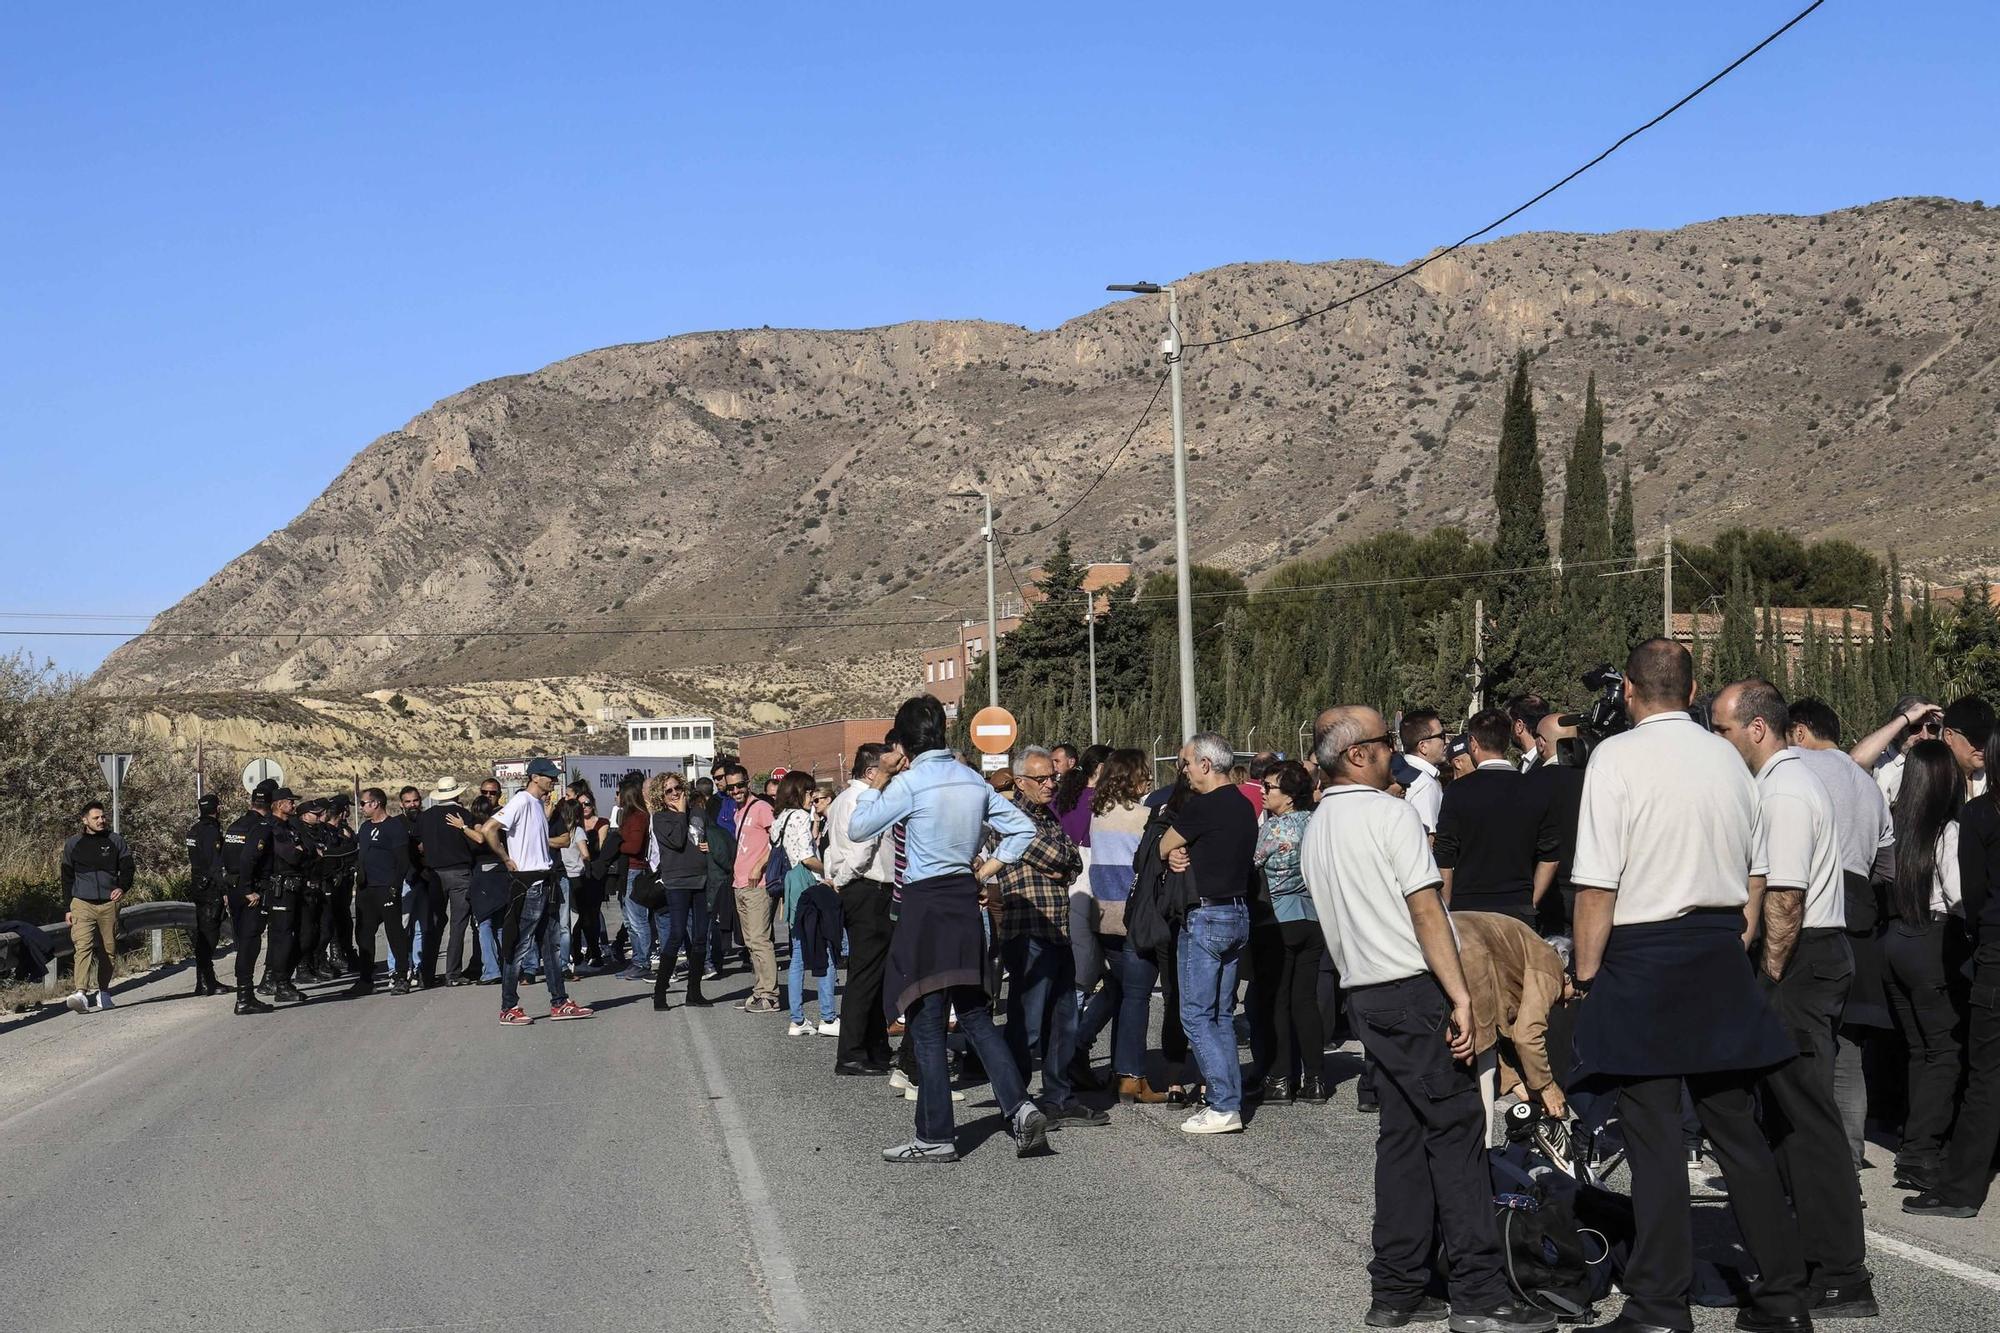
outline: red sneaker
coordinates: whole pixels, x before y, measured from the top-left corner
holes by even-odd
[[[548,1016],[553,1020],[586,1019],[594,1017],[594,1011],[578,1004],[571,999],[565,998],[561,1003],[552,1006]]]
[[[526,1026],[531,1025],[533,1021],[520,1007],[517,1006],[503,1012],[500,1019],[503,1025],[514,1026]]]

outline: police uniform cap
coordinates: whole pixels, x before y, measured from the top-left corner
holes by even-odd
[[[197,800],[197,809],[204,814],[214,814],[219,808],[220,803],[219,797],[213,794],[205,794]]]
[[[286,790],[286,799],[295,799],[287,789],[282,789],[275,779],[266,778],[258,783],[253,789],[251,795],[251,800],[256,803],[263,803],[267,804],[274,799],[275,793],[281,790]]]
[[[266,795],[266,801],[274,804],[279,801],[297,801],[297,795],[290,788],[272,784],[271,789]]]

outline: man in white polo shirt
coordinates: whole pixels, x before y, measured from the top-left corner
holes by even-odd
[[[1755,1118],[1753,1091],[1759,1074],[1794,1057],[1797,1051],[1760,988],[1744,950],[1751,875],[1760,875],[1757,790],[1737,753],[1687,715],[1695,684],[1688,650],[1668,639],[1652,639],[1632,650],[1622,690],[1633,729],[1599,743],[1586,765],[1572,878],[1576,888],[1573,967],[1579,1006],[1570,1088],[1613,1087],[1619,1094],[1637,1228],[1622,1284],[1628,1301],[1606,1333],[1693,1329],[1688,1297],[1693,1271],[1692,1224],[1682,1150],[1681,1095],[1685,1087],[1728,1181],[1730,1207],[1760,1278],[1736,1325],[1749,1333],[1810,1328],[1802,1247],[1772,1151]]]
[[[518,985],[523,936],[540,939],[545,958],[557,958],[557,904],[552,891],[553,863],[546,807],[562,776],[559,768],[549,758],[537,757],[528,762],[526,783],[480,831],[487,846],[502,857],[511,878],[509,898],[504,912],[500,948],[502,1024],[523,1027],[533,1022],[519,1006]],[[561,965],[551,965],[545,971],[551,1006],[548,1017],[555,1020],[588,1019],[594,1012],[567,997]]]
[[[1439,1236],[1449,1263],[1449,1328],[1457,1333],[1552,1329],[1555,1318],[1511,1300],[1491,1220],[1491,1189],[1484,1146],[1486,1111],[1471,1064],[1474,1038],[1471,1002],[1424,826],[1411,806],[1387,794],[1394,744],[1386,722],[1373,708],[1343,706],[1320,715],[1315,757],[1329,781],[1309,825],[1301,855],[1302,869],[1357,1029],[1374,1068],[1379,1101],[1369,1327],[1395,1327],[1445,1318],[1445,1304],[1425,1295]]]
[[[1825,787],[1788,744],[1790,716],[1783,696],[1772,684],[1755,678],[1726,686],[1714,704],[1712,728],[1733,745],[1757,780],[1762,847],[1761,968],[1779,1014],[1798,1044],[1798,1057],[1767,1073],[1760,1086],[1767,1127],[1798,1221],[1814,1315],[1823,1317],[1872,1317],[1879,1314],[1866,1264],[1859,1187],[1834,1090],[1836,1031],[1853,980],[1854,960],[1845,931],[1845,889],[1834,809]]]
[[[1438,711],[1431,709],[1419,709],[1404,714],[1398,727],[1404,759],[1416,772],[1415,778],[1406,784],[1403,798],[1417,813],[1427,832],[1434,835],[1437,828],[1443,791],[1439,776],[1441,764],[1445,761],[1448,736]]]

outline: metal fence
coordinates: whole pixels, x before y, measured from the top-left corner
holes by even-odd
[[[194,905],[184,901],[152,901],[121,908],[118,914],[118,938],[122,940],[150,934],[152,962],[156,965],[164,962],[164,932],[170,929],[191,929],[194,923]],[[67,923],[58,922],[41,928],[54,940],[55,951],[48,964],[44,983],[52,994],[60,989],[59,974],[62,960],[71,955],[73,947]],[[0,932],[0,975],[12,976],[18,966],[20,938],[15,932]]]

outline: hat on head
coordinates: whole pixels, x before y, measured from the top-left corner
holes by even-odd
[[[528,762],[526,772],[529,777],[545,777],[560,781],[561,769],[552,759],[545,757],[535,757]]]
[[[251,799],[253,803],[268,804],[272,798],[272,794],[279,789],[279,785],[275,779],[266,778],[258,783],[252,790]]]
[[[297,801],[297,796],[290,788],[282,786],[275,786],[268,795],[269,802],[274,804],[280,801]]]
[[[430,799],[435,803],[455,801],[464,793],[464,786],[452,777],[447,776],[439,779],[430,794]]]
[[[1979,696],[1973,695],[1956,700],[1943,710],[1942,727],[1957,732],[1976,748],[1984,748],[1994,728],[1995,712],[1992,706]]]
[[[197,802],[197,807],[203,814],[213,814],[219,809],[220,801],[218,796],[212,793],[201,796]]]
[[[326,802],[321,798],[312,798],[299,803],[295,809],[295,813],[302,815],[322,816],[325,812]]]
[[[1391,774],[1394,782],[1406,788],[1416,781],[1420,771],[1409,761],[1405,755],[1399,752],[1393,755],[1391,761]]]
[[[1469,744],[1468,739],[1464,734],[1449,737],[1447,741],[1447,758],[1453,758],[1469,753]]]

